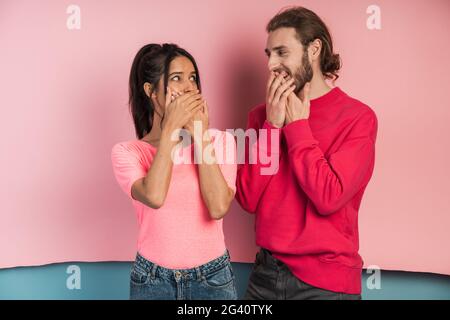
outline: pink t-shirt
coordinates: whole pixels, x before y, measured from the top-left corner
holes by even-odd
[[[163,206],[158,209],[153,209],[131,197],[131,187],[136,180],[145,177],[157,152],[156,148],[148,143],[140,140],[131,140],[115,144],[112,149],[111,156],[114,174],[119,185],[132,201],[137,215],[139,230],[137,250],[143,257],[163,267],[173,269],[181,269],[192,268],[206,263],[224,254],[226,248],[222,226],[222,220],[215,220],[211,218],[203,200],[200,189],[197,164],[194,163],[194,152],[192,144],[181,148],[177,154],[178,160],[174,163],[169,189]],[[229,187],[235,190],[236,169],[237,171],[234,136],[229,133],[213,129],[208,129],[212,137],[217,161],[224,177]]]

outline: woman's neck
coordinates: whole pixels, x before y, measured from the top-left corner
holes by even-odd
[[[155,112],[153,120],[152,128],[149,133],[144,136],[141,140],[145,141],[155,146],[155,147],[159,146],[159,143],[161,138],[161,134],[162,130],[160,125],[161,123],[161,119]]]

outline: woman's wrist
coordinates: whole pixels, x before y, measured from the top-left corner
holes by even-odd
[[[177,128],[173,126],[169,123],[165,123],[167,124],[162,128],[161,133],[161,138],[168,140],[166,139],[171,140],[171,138],[174,133],[177,129]]]
[[[194,130],[195,131],[191,133],[192,139],[193,137],[194,142],[199,142],[197,143],[203,142],[201,143],[209,142],[211,139],[208,131],[206,130],[202,130],[197,132]]]
[[[161,135],[160,141],[160,145],[172,147],[179,143],[179,139],[177,141],[177,137],[179,138],[179,135],[176,135],[176,137],[174,137],[174,132],[176,132],[176,130],[169,127],[167,127],[162,130]]]

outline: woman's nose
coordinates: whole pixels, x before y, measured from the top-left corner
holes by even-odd
[[[196,89],[196,83],[192,82],[193,81],[189,81],[183,84],[183,91],[186,92],[192,91]]]

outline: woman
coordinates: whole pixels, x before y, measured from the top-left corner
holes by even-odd
[[[234,149],[234,140],[231,135],[220,131],[208,129],[208,111],[206,102],[202,96],[198,69],[194,58],[186,51],[173,44],[149,44],[140,49],[133,61],[129,82],[129,103],[138,139],[115,144],[111,156],[116,179],[123,190],[130,198],[137,213],[139,228],[137,255],[130,276],[130,299],[237,299],[233,272],[228,251],[225,246],[221,220],[227,212],[235,192],[236,164],[234,158],[226,164],[215,156],[223,153],[223,146],[233,144],[233,148],[226,148],[227,158]],[[186,139],[178,140],[182,132],[187,133],[194,143],[185,143]],[[175,156],[185,161],[174,161]],[[201,161],[205,154],[209,159]]]

